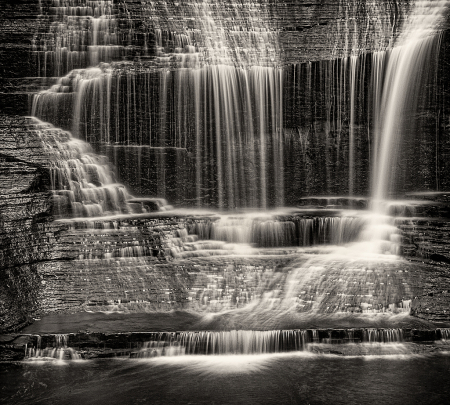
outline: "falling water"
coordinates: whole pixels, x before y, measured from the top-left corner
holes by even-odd
[[[34,99],[32,114],[72,130],[74,134],[92,143],[99,142],[120,145],[137,145],[151,149],[177,149],[186,153],[193,166],[195,183],[191,187],[194,193],[188,197],[199,206],[213,204],[221,208],[283,206],[284,179],[282,167],[279,162],[283,161],[282,130],[282,72],[280,64],[277,35],[274,29],[262,22],[261,15],[267,15],[265,2],[244,5],[230,3],[231,10],[205,0],[179,5],[195,22],[193,28],[170,32],[155,27],[156,57],[151,61],[132,64],[102,64],[94,68],[73,70],[49,89],[38,94]],[[83,20],[90,24],[91,35],[89,47],[91,66],[101,62],[109,62],[113,53],[109,44],[115,38],[113,34],[116,23],[111,12],[111,1],[95,3],[96,8],[82,8]],[[161,196],[165,197],[167,179],[163,175],[166,164],[166,154],[161,154],[158,168]],[[241,21],[246,21],[246,26],[223,26],[230,13]],[[152,2],[141,16],[144,23],[158,13]],[[58,113],[61,109],[74,111],[68,121],[61,121]],[[82,11],[63,6],[58,12],[69,16]],[[97,43],[98,33],[102,33],[103,43],[108,52],[102,54]],[[159,83],[159,99],[154,97],[154,81]],[[52,52],[58,55],[64,47],[56,46]]]
[[[351,112],[350,120],[349,159],[349,196],[354,196],[355,166],[355,114],[356,84],[357,76],[356,78],[358,58],[357,56],[351,56],[350,60],[351,68],[350,70],[351,74],[350,82],[351,102],[350,112]]]
[[[68,347],[68,335],[57,334],[53,337],[55,337],[55,342],[51,347],[41,348],[41,336],[37,336],[37,347],[31,347],[27,349],[27,354],[28,359],[33,360],[43,360],[47,359],[66,360],[79,360],[80,358],[79,354],[72,348]]]
[[[445,14],[449,5],[449,1],[416,1],[413,6],[393,49],[374,53],[372,58],[373,64],[372,82],[373,90],[374,150],[374,160],[372,170],[372,203],[373,219],[366,232],[367,237],[373,241],[372,250],[398,254],[398,246],[394,235],[396,229],[388,211],[390,204],[386,201],[391,195],[396,184],[395,179],[400,143],[407,130],[414,131],[414,126],[410,124],[416,120],[417,107],[422,90],[422,85],[426,83],[429,72],[427,65],[433,56],[438,52],[441,38],[439,31],[445,18]]]
[[[264,215],[260,213],[243,215],[223,215],[219,219],[199,221],[189,227],[189,233],[197,235],[201,239],[225,241],[231,243],[245,243],[260,247],[307,246],[326,244],[339,245],[356,241],[367,223],[364,217],[353,216],[310,218],[278,216],[268,213]]]
[[[374,200],[374,209],[379,212],[383,207],[379,204],[388,197],[394,183],[395,163],[398,157],[398,148],[401,137],[405,136],[406,122],[409,116],[414,119],[415,111],[421,91],[421,86],[427,73],[427,64],[439,49],[440,37],[437,33],[444,21],[449,1],[416,1],[395,47],[385,55],[374,54],[374,72],[376,86],[374,90],[375,106],[374,117],[378,120],[375,124],[376,130],[381,132],[375,136],[379,143],[376,147],[377,153],[375,166],[372,172],[372,196]],[[383,75],[383,70],[385,70],[382,96],[379,95],[380,88],[378,84],[380,75]]]
[[[310,339],[306,330],[269,331],[248,331],[236,331],[213,332],[182,332],[178,334],[155,334],[155,340],[144,343],[142,349],[133,356],[139,358],[164,356],[201,354],[206,355],[242,354],[246,355],[251,354],[277,353],[282,352],[303,350]]]
[[[36,133],[42,143],[44,152],[48,154],[50,165],[51,189],[53,193],[54,207],[54,213],[56,217],[86,217],[118,214],[123,213],[131,213],[132,209],[127,202],[131,197],[125,187],[117,182],[107,159],[92,152],[90,145],[78,139],[72,137],[70,133],[54,127],[35,118],[30,118],[30,131]]]
[[[342,28],[347,44],[337,60],[299,65],[291,69],[294,77],[293,99],[300,99],[300,119],[284,129],[285,77],[287,70],[282,64],[278,29],[267,21],[271,2],[229,3],[224,7],[212,1],[177,2],[180,13],[189,16],[190,22],[184,26],[158,18],[163,3],[148,2],[140,12],[143,26],[151,28],[144,37],[145,47],[133,60],[117,60],[127,52],[117,46],[117,23],[111,1],[92,2],[93,7],[73,10],[71,2],[55,1],[58,19],[80,14],[77,23],[90,27],[87,37],[74,42],[82,60],[72,63],[64,45],[46,43],[54,65],[63,65],[57,73],[61,76],[52,87],[37,94],[33,101],[33,115],[72,131],[78,139],[63,131],[64,140],[52,138],[52,148],[64,150],[55,166],[54,189],[61,212],[90,216],[131,212],[130,197],[106,167],[107,162],[90,152],[82,139],[114,151],[123,148],[138,148],[139,182],[143,181],[141,166],[145,166],[149,177],[156,176],[158,196],[165,198],[170,189],[187,189],[184,199],[192,205],[233,209],[239,207],[263,208],[284,206],[287,186],[299,198],[300,193],[314,191],[314,184],[323,182],[313,165],[325,166],[327,187],[345,188],[352,197],[358,188],[360,170],[356,139],[358,135],[358,96],[363,88],[366,60],[362,55],[370,28],[360,31],[356,22]],[[245,312],[252,321],[299,312],[320,313],[351,312],[408,312],[412,290],[408,285],[388,294],[399,282],[388,279],[397,259],[373,257],[367,243],[358,245],[352,250],[335,250],[324,255],[309,254],[295,259],[269,282],[258,284],[259,291],[243,289],[232,303],[232,293],[223,288],[218,299],[207,295],[206,289],[199,293],[199,307],[214,300],[217,307]],[[435,34],[443,17],[446,1],[415,2],[409,19],[403,23],[398,40],[394,28],[397,22],[381,23],[381,31],[390,31],[375,40],[372,72],[375,138],[372,195],[375,202],[387,199],[389,184],[389,169],[396,160],[395,149],[403,117],[409,106],[425,63],[437,42]],[[327,243],[340,244],[356,241],[367,219],[338,217],[285,219],[244,215],[197,223],[190,233],[173,237],[169,247],[173,257],[180,259],[237,253],[225,245],[231,242],[263,247],[307,246]],[[109,266],[114,257],[138,259],[116,263],[123,273],[147,269],[146,250],[138,244],[100,253],[86,251],[79,258],[93,260],[88,265]],[[399,236],[395,227],[377,219],[377,229],[369,226],[365,240],[382,239],[382,252],[394,253]],[[316,82],[323,78],[326,97],[323,135],[327,148],[324,152],[313,128],[318,118],[313,104]],[[292,178],[285,175],[285,158],[293,160]],[[298,180],[298,160],[304,164],[306,175]],[[176,180],[170,179],[165,169],[175,165]],[[67,27],[77,38],[87,33],[77,26],[72,31]],[[230,14],[247,24],[242,27],[234,26]],[[347,145],[344,136],[347,114],[350,121]],[[74,148],[74,155],[66,153],[64,143]],[[150,32],[154,35],[153,48],[148,46]],[[154,158],[150,163],[142,158],[143,153]],[[288,150],[289,141],[295,146],[293,154]],[[361,12],[356,4],[355,16]]]
[[[51,76],[60,77],[72,70],[96,65],[101,61],[108,62],[119,57],[123,48],[118,43],[118,22],[114,16],[114,0],[92,0],[84,1],[62,0],[51,0],[50,4],[46,5],[47,11],[40,2],[40,19],[45,23],[49,24],[49,32],[39,40],[33,40],[33,47],[38,74],[43,77]]]
[[[223,208],[284,206],[288,187],[297,195],[307,195],[311,186],[321,181],[315,166],[322,156],[310,157],[315,145],[305,141],[313,134],[304,134],[298,123],[296,138],[301,137],[306,175],[298,185],[291,178],[304,175],[297,166],[297,149],[291,150],[290,140],[284,127],[284,97],[286,69],[283,65],[279,26],[271,17],[283,8],[268,1],[248,3],[197,1],[175,3],[151,2],[136,8],[125,4],[121,24],[129,25],[128,44],[136,44],[136,37],[141,38],[140,53],[135,53],[133,62],[118,59],[132,57],[130,47],[120,47],[118,7],[111,1],[71,1],[54,0],[52,4],[53,15],[49,34],[36,45],[36,54],[58,67],[57,76],[62,76],[52,87],[36,95],[33,104],[33,115],[71,131],[74,135],[93,144],[101,144],[110,156],[126,147],[139,147],[138,156],[153,160],[150,179],[144,178],[140,162],[137,179],[131,179],[138,189],[145,189],[154,175],[158,196],[198,206],[212,205]],[[391,5],[341,1],[338,8],[344,22],[339,21],[329,40],[336,62],[323,62],[325,74],[334,82],[327,98],[326,151],[327,161],[337,160],[336,167],[325,166],[327,190],[338,186],[340,173],[339,160],[344,159],[348,168],[348,190],[351,195],[356,194],[359,171],[356,138],[358,77],[363,84],[364,58],[360,61],[358,57],[369,49],[386,49],[397,36],[396,18],[402,19],[406,8],[402,5],[394,9]],[[350,115],[350,144],[347,151],[341,150],[342,123],[346,113],[346,95],[349,82],[351,86]],[[312,65],[308,62],[308,79],[311,95],[315,86]],[[294,159],[292,172],[286,173],[286,158]],[[131,21],[135,18],[142,22],[143,32],[138,31]],[[329,150],[337,135],[337,152],[335,157]],[[342,52],[335,49],[341,42],[345,42]],[[186,20],[186,24],[179,24],[178,19]],[[337,111],[330,112],[335,102]],[[68,62],[77,58],[81,60],[76,63]],[[187,171],[194,175],[185,177]]]

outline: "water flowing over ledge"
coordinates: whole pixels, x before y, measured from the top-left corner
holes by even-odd
[[[141,7],[139,16],[148,31],[144,42],[154,41],[154,53],[131,61],[112,61],[110,49],[117,41],[117,11],[111,1],[96,1],[82,6],[55,0],[55,27],[64,34],[60,42],[49,42],[45,54],[58,66],[63,66],[62,55],[80,54],[86,60],[73,70],[68,68],[52,87],[34,96],[32,114],[63,128],[72,130],[73,134],[88,141],[110,157],[118,167],[130,164],[135,174],[124,170],[119,173],[140,194],[152,192],[177,204],[235,209],[240,207],[263,208],[292,204],[320,184],[323,192],[330,192],[343,187],[351,197],[370,192],[374,201],[385,200],[397,186],[395,176],[389,176],[398,161],[395,150],[401,139],[398,133],[413,130],[410,126],[401,127],[404,114],[415,114],[418,97],[427,81],[423,66],[434,58],[448,6],[446,1],[414,2],[407,6],[397,5],[393,18],[388,5],[339,4],[339,10],[346,18],[345,26],[338,26],[336,43],[346,43],[344,53],[313,68],[311,63],[290,67],[282,66],[277,26],[271,26],[269,17],[274,6],[271,2],[213,4],[207,1],[181,3],[171,8],[153,1]],[[325,150],[315,158],[310,156],[317,153],[311,124],[300,122],[313,112],[303,111],[309,105],[307,97],[317,91],[317,78],[325,84],[322,116]],[[369,145],[364,151],[358,145],[362,142],[360,105],[370,104],[373,111],[368,111]],[[365,49],[362,30],[366,17],[376,16],[374,25],[367,24],[366,43],[373,29],[378,36],[377,45]],[[175,20],[177,13],[188,16],[190,23],[181,28],[162,21]],[[249,21],[241,31],[227,24],[234,21]],[[67,50],[71,34],[81,42],[72,50]],[[322,168],[313,166],[323,158],[326,163]],[[398,59],[410,67],[406,74]],[[102,59],[97,48],[108,50]],[[349,118],[347,135],[344,123]],[[366,52],[375,52],[368,59]]]
[[[176,332],[107,334],[89,333],[46,335],[22,335],[13,340],[15,348],[24,343],[24,354],[27,359],[35,361],[44,360],[75,360],[103,357],[109,358],[119,356],[137,359],[164,357],[209,355],[213,356],[236,355],[256,355],[295,352],[326,353],[353,355],[358,353],[379,354],[411,353],[419,349],[421,343],[441,345],[443,350],[447,349],[450,338],[450,329],[423,330],[403,329],[351,328],[353,329],[319,329],[256,331],[237,330],[217,332],[210,331],[190,332]]]
[[[0,156],[1,169],[17,168],[27,175],[40,170],[27,189],[14,186],[14,201],[24,202],[5,227],[3,211],[0,220],[0,241],[8,246],[0,261],[9,264],[0,282],[0,296],[27,322],[35,322],[20,333],[0,336],[0,358],[13,362],[0,370],[1,391],[10,402],[65,403],[181,402],[272,403],[334,402],[329,395],[349,402],[412,403],[418,398],[447,398],[446,375],[450,350],[449,278],[450,248],[447,238],[450,197],[406,192],[440,189],[445,167],[437,160],[447,154],[439,132],[446,130],[447,107],[438,100],[438,72],[449,60],[437,58],[442,30],[448,21],[449,1],[356,1],[317,2],[260,0],[248,2],[216,1],[42,0],[32,51],[42,88],[29,100],[34,118],[27,119],[17,139],[8,140],[16,160]],[[40,166],[31,170],[15,148],[20,142],[32,144]],[[25,200],[35,194],[46,201],[37,208]]]

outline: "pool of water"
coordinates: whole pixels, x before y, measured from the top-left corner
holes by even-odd
[[[399,349],[396,354],[359,356],[343,356],[305,352],[264,355],[193,356],[163,357],[147,359],[105,359],[70,361],[29,361],[0,364],[0,404],[62,404],[66,405],[111,404],[326,404],[446,404],[450,395],[450,352],[423,355],[405,354]]]

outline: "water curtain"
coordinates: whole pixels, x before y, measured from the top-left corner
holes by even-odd
[[[337,9],[340,17],[329,30],[328,45],[330,60],[291,67],[285,66],[286,50],[285,35],[278,19],[282,7],[270,1],[239,3],[226,1],[144,2],[137,8],[125,1],[51,0],[52,19],[48,33],[34,42],[39,69],[43,76],[60,76],[54,85],[34,96],[32,114],[68,130],[114,159],[120,154],[125,155],[114,162],[118,165],[131,159],[132,175],[122,174],[140,194],[153,193],[183,204],[233,209],[241,207],[266,208],[296,203],[299,197],[319,192],[345,193],[351,196],[370,193],[375,200],[386,199],[389,193],[391,172],[396,160],[396,150],[405,114],[413,114],[421,84],[426,82],[425,63],[434,55],[439,42],[436,36],[445,17],[447,1],[418,1],[406,4],[378,4],[340,1]],[[360,106],[371,99],[372,111],[364,118]],[[363,135],[368,120],[372,123],[373,134]],[[368,88],[368,71],[373,79]],[[367,52],[374,52],[371,59],[365,56]]]

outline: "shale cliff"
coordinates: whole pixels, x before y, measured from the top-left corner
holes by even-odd
[[[45,160],[42,156],[41,143],[29,132],[24,117],[1,116],[0,121],[0,215],[0,278],[1,328],[9,328],[28,321],[29,314],[38,307],[38,293],[41,287],[41,281],[37,271],[38,263],[44,260],[55,259],[57,255],[54,251],[54,234],[58,227],[52,224],[51,207],[51,194],[49,190],[50,179]]]

